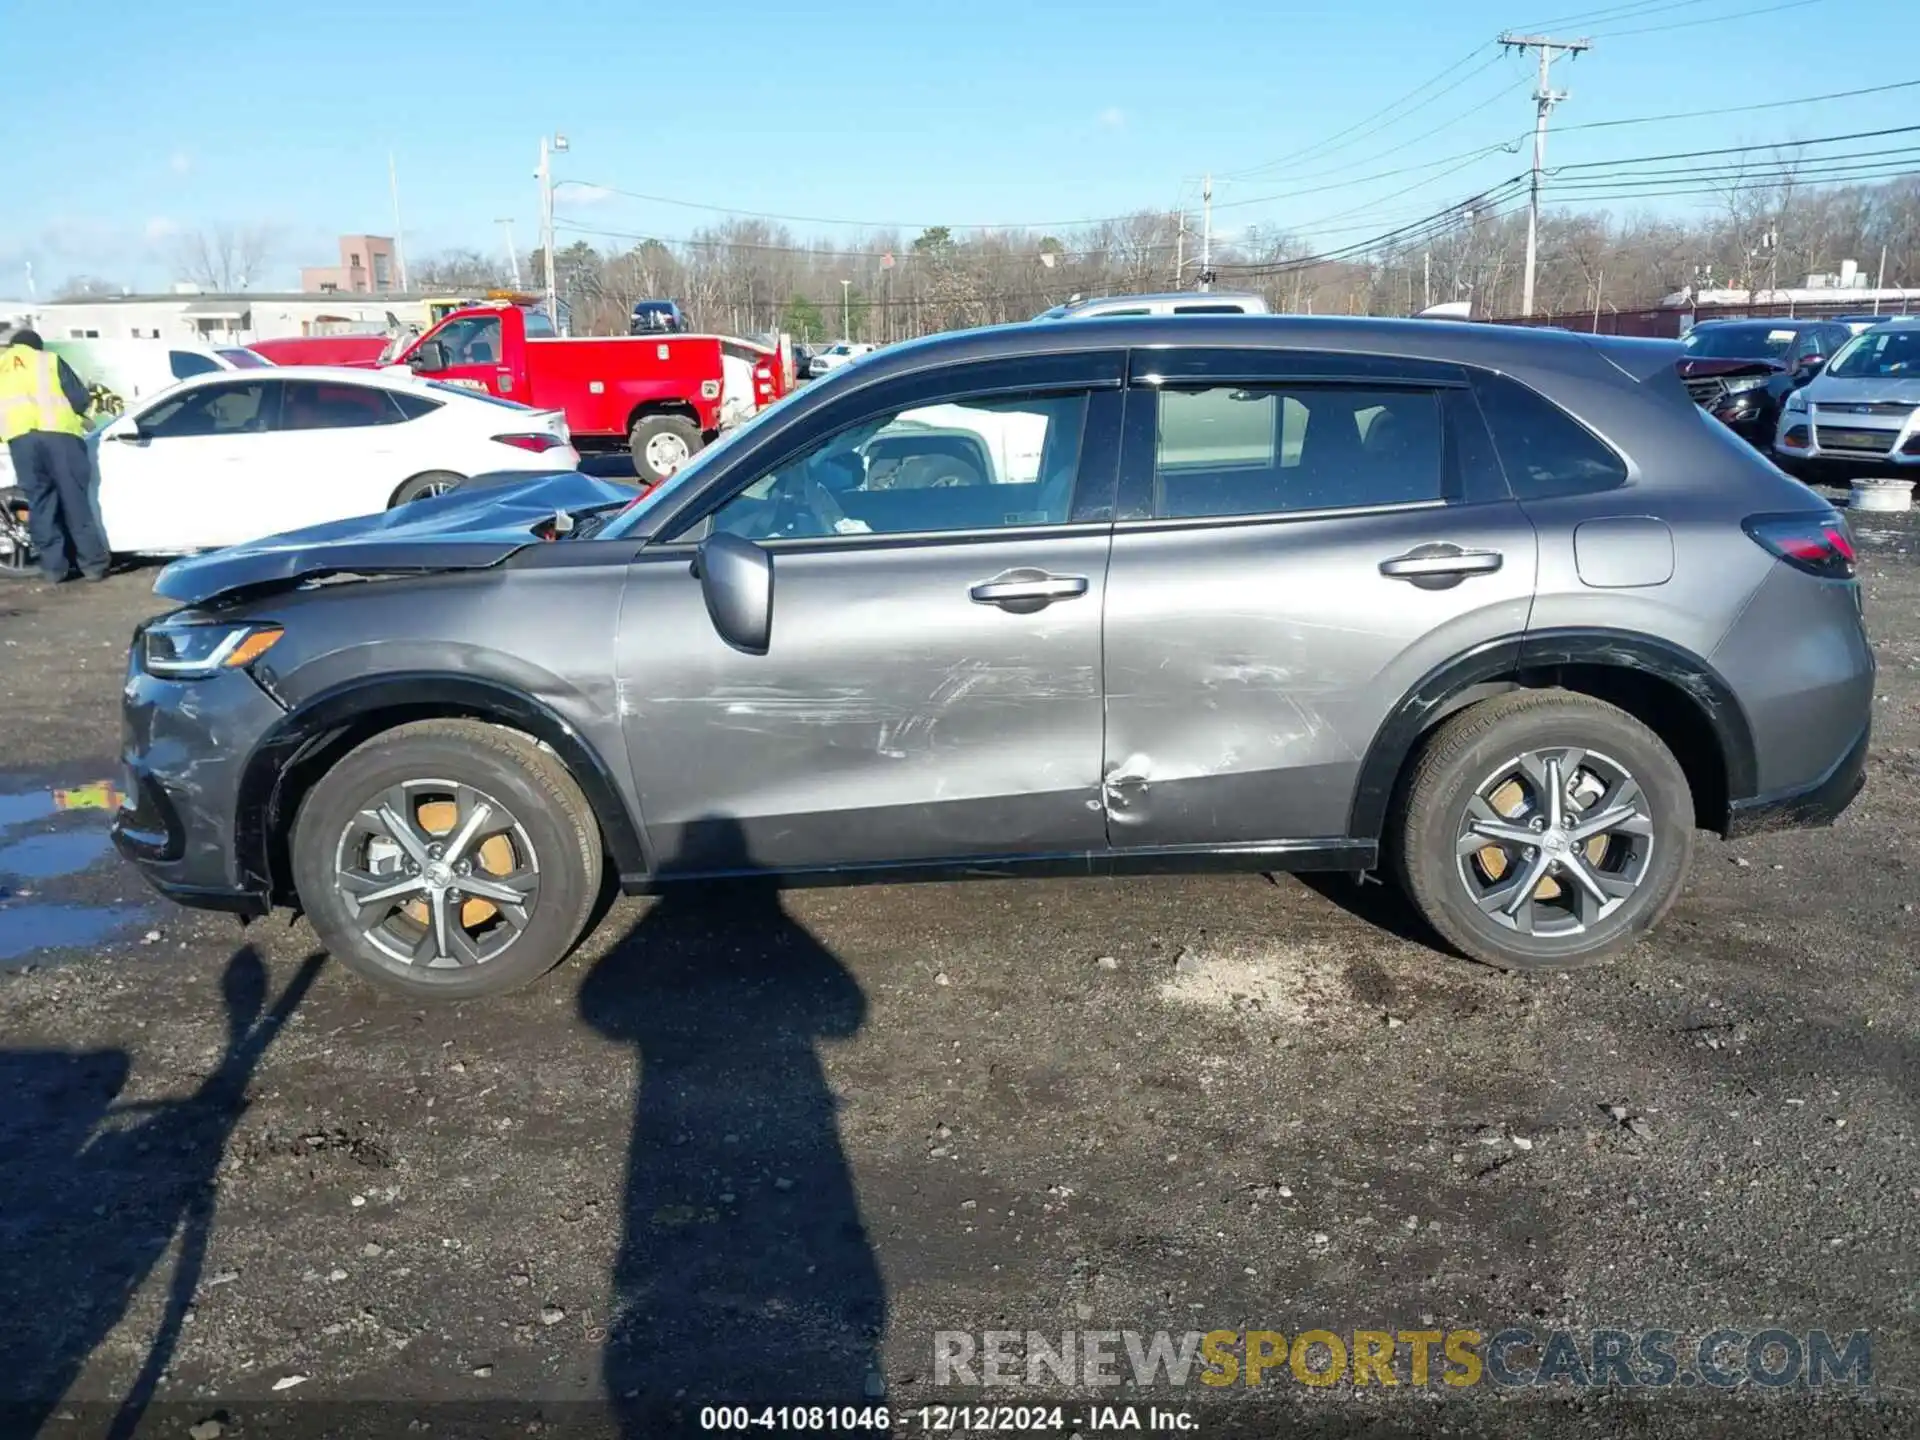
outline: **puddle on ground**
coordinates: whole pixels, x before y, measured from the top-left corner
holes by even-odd
[[[83,873],[107,857],[111,849],[107,824],[123,797],[110,781],[102,780],[70,787],[0,792],[0,967],[10,968],[43,950],[94,947],[149,919],[149,907],[133,904],[93,904],[41,898],[31,883]]]
[[[0,875],[35,880],[49,879],[82,872],[104,857],[110,849],[109,836],[102,828],[63,830],[29,836],[0,846]]]
[[[136,905],[89,905],[74,903],[22,903],[17,900],[0,906],[0,965],[7,965],[47,949],[95,946],[148,919],[148,911]]]
[[[121,792],[105,780],[68,788],[50,788],[0,793],[0,876],[41,881],[82,872],[104,858],[110,848],[106,823],[122,799]],[[19,828],[78,815],[79,822],[23,833]]]

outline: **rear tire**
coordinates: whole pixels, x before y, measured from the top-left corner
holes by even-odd
[[[633,426],[628,440],[635,470],[643,487],[662,482],[703,447],[704,441],[698,426],[678,415],[653,414],[640,417]]]
[[[291,838],[292,877],[302,906],[329,952],[369,981],[419,1000],[451,1001],[505,993],[530,983],[559,964],[582,936],[600,888],[603,867],[598,828],[584,796],[559,760],[523,735],[473,720],[435,720],[408,724],[378,735],[347,754],[313,785],[298,810]]]
[[[1407,785],[1392,856],[1406,893],[1433,928],[1463,955],[1486,964],[1516,970],[1556,970],[1588,965],[1625,950],[1662,918],[1681,892],[1690,861],[1694,826],[1693,798],[1684,772],[1660,738],[1626,711],[1589,697],[1555,689],[1508,694],[1473,706],[1445,722],[1426,744]],[[1557,825],[1549,779],[1558,776],[1561,795]]]
[[[388,508],[393,508],[416,500],[451,491],[461,485],[466,478],[454,472],[444,471],[429,471],[407,480],[396,490]]]

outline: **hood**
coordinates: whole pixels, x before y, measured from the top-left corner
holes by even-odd
[[[1904,403],[1920,407],[1920,375],[1905,377],[1857,377],[1835,376],[1822,373],[1806,389],[1809,400],[1826,405],[1843,405],[1849,403]]]
[[[1683,379],[1702,377],[1728,377],[1760,374],[1772,376],[1785,373],[1785,367],[1763,358],[1747,359],[1701,358],[1684,358],[1677,362],[1678,372]]]
[[[176,561],[163,568],[154,583],[155,594],[186,604],[200,604],[237,591],[287,584],[330,574],[398,574],[487,568],[537,540],[536,528],[560,509],[574,513],[632,502],[635,488],[573,472],[546,472],[530,480],[521,472],[477,477],[445,495],[419,500],[379,514],[351,518],[268,537]]]

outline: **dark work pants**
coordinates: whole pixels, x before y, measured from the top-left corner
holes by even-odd
[[[59,432],[29,432],[10,441],[10,454],[18,484],[28,499],[30,536],[44,575],[56,581],[65,579],[73,563],[90,576],[105,574],[111,562],[107,544],[95,517],[91,493],[91,462],[84,440]]]

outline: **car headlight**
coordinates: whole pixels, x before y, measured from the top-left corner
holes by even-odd
[[[1804,391],[1796,390],[1788,396],[1784,406],[1784,411],[1799,413],[1806,412],[1807,403]]]
[[[1729,379],[1724,383],[1727,394],[1738,394],[1762,388],[1768,383],[1768,376],[1746,376]]]
[[[200,678],[222,670],[246,667],[261,656],[279,640],[284,632],[278,625],[251,623],[161,623],[144,630],[141,639],[141,665],[149,674],[171,678]]]

